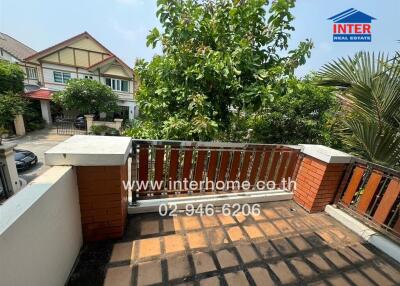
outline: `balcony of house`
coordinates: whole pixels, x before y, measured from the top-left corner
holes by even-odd
[[[46,164],[53,166],[49,171],[9,198],[1,205],[0,244],[0,276],[4,285],[295,285],[397,285],[400,280],[399,215],[400,174],[393,170],[355,158],[347,154],[320,145],[278,145],[238,143],[137,140],[126,137],[80,136],[72,137],[46,153]]]

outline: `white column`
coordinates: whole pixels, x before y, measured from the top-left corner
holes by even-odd
[[[115,125],[115,129],[120,130],[122,126],[123,119],[119,119],[115,118],[114,121]]]
[[[9,144],[0,145],[0,163],[4,164],[5,166],[4,167],[6,182],[8,189],[15,193],[16,192],[20,190],[20,182],[18,178],[18,175],[14,158],[14,147],[17,145],[13,143],[9,143]]]
[[[94,115],[84,115],[86,119],[87,131],[90,132],[91,127],[93,124]]]
[[[135,112],[135,105],[133,104],[129,104],[129,120],[130,120],[134,119],[136,115]]]
[[[48,100],[40,100],[41,111],[43,120],[45,120],[47,124],[51,124],[52,123],[51,112],[50,105],[50,101]]]
[[[22,136],[26,134],[24,123],[23,116],[21,115],[16,115],[14,119],[14,124],[17,136]]]

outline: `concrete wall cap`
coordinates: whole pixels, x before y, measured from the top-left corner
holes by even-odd
[[[45,152],[45,161],[47,165],[55,166],[58,165],[86,166],[120,166],[126,164],[131,148],[131,137],[105,136],[75,135]]]
[[[12,152],[15,146],[16,148],[17,144],[13,143],[2,143],[4,144],[0,145],[0,154],[8,154],[11,150]]]
[[[298,144],[303,147],[302,153],[306,155],[310,156],[326,163],[341,163],[346,164],[351,162],[352,156],[348,154],[331,148],[326,146],[321,145],[307,144]]]

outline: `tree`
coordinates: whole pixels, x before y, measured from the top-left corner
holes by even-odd
[[[22,93],[24,89],[24,85],[23,83],[24,77],[24,73],[20,67],[17,64],[8,62],[3,60],[0,60],[0,94],[10,91],[14,93]]]
[[[88,79],[72,79],[68,81],[65,90],[56,93],[53,98],[54,102],[61,105],[63,107],[68,110],[76,110],[83,114],[94,114],[104,112],[114,112],[118,108],[117,104],[118,98],[108,86],[94,80]]]
[[[14,93],[10,91],[0,95],[0,127],[7,128],[9,124],[13,122],[15,116],[18,115],[23,114],[26,108],[27,104],[27,102],[25,98],[20,95]]]
[[[128,134],[136,134],[135,126],[150,127],[157,127],[158,131],[140,132],[144,134],[156,134],[158,138],[208,140],[215,138],[221,133],[229,129],[235,114],[242,112],[249,113],[259,110],[265,102],[275,95],[275,85],[284,78],[292,75],[295,68],[304,63],[310,52],[312,44],[309,40],[300,43],[296,49],[288,51],[288,41],[290,34],[294,29],[291,25],[293,17],[289,10],[294,7],[294,1],[278,0],[269,4],[267,0],[213,0],[205,1],[187,0],[183,1],[173,0],[158,0],[158,9],[157,13],[163,29],[162,33],[154,28],[148,37],[147,45],[154,47],[160,43],[164,54],[155,56],[150,62],[139,60],[136,65],[136,72],[140,79],[140,84],[136,97],[140,107],[143,124],[137,123]]]
[[[223,140],[236,141],[264,142],[282,144],[297,144],[302,143],[315,144],[338,145],[332,135],[332,128],[335,123],[335,112],[338,108],[335,98],[330,89],[317,86],[313,83],[313,77],[306,77],[303,81],[292,76],[289,80],[284,81],[278,96],[270,98],[269,102],[265,102],[261,108],[256,112],[247,115],[239,114],[231,129],[225,132],[226,136]]]
[[[320,73],[321,78],[320,85],[336,87],[338,97],[342,102],[344,111],[342,135],[350,151],[374,162],[394,166],[399,165],[400,159],[400,65],[396,58],[391,60],[384,54],[377,55],[359,51],[354,57],[342,58],[324,66]]]

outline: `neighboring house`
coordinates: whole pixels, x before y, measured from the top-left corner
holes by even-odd
[[[34,66],[38,79],[41,84],[41,88],[35,91],[27,92],[26,95],[31,98],[40,100],[48,103],[47,107],[42,107],[42,115],[49,124],[51,121],[50,106],[49,101],[53,92],[64,89],[68,80],[74,78],[78,78],[82,79],[86,78],[98,81],[109,86],[118,96],[119,100],[118,104],[124,108],[126,116],[130,119],[134,118],[137,111],[133,95],[135,88],[133,70],[119,58],[101,44],[88,33],[84,32],[60,43],[41,51],[25,57],[25,63],[29,66]]]
[[[0,59],[5,60],[9,62],[16,63],[21,66],[22,69],[25,73],[25,81],[24,79],[25,87],[25,91],[31,91],[37,89],[39,89],[40,85],[39,76],[37,70],[36,65],[31,64],[24,62],[24,59],[36,53],[36,51],[31,48],[8,35],[0,32]]]

